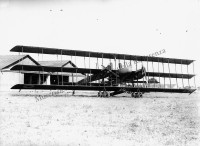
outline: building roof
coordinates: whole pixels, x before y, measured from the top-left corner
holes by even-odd
[[[62,60],[59,60],[55,61],[38,61],[38,62],[41,66],[45,66],[60,67],[64,67],[69,64],[73,66],[71,67],[76,67],[76,65],[69,60],[64,60],[60,61]]]
[[[33,58],[28,55],[0,55],[0,70],[8,68],[14,65],[27,58],[28,58],[32,61],[37,65],[38,65],[40,64],[36,62]]]

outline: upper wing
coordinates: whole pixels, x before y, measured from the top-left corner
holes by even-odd
[[[32,53],[51,54],[66,55],[91,57],[100,58],[101,58],[120,59],[141,61],[158,62],[169,63],[180,64],[184,64],[188,65],[192,63],[195,60],[181,59],[172,58],[154,57],[144,56],[125,54],[108,53],[98,52],[86,51],[76,50],[64,49],[50,48],[42,47],[24,46],[15,46],[9,51],[16,52],[21,52]]]

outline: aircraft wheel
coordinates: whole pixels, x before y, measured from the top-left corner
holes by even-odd
[[[103,97],[108,97],[108,92],[107,91],[103,91],[102,93]]]
[[[110,95],[110,93],[106,91],[100,91],[97,93],[97,97],[109,97]]]
[[[139,98],[140,96],[139,92],[135,92],[135,98]]]
[[[102,92],[100,90],[97,95],[97,97],[102,97]]]
[[[137,96],[138,98],[142,97],[142,92],[137,92]]]
[[[132,92],[131,95],[131,97],[135,97],[135,92]]]
[[[131,95],[131,97],[137,98],[142,97],[142,92],[132,92]]]
[[[110,97],[110,92],[107,92],[108,97]]]
[[[142,92],[138,92],[138,97],[142,97]]]

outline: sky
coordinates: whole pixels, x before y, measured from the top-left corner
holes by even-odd
[[[11,54],[10,49],[16,45],[24,45],[61,48],[78,50],[93,51],[115,53],[119,53],[135,55],[148,55],[161,50],[164,49],[167,51],[159,56],[162,57],[188,59],[196,60],[195,63],[196,82],[200,87],[200,81],[199,77],[200,71],[199,65],[200,65],[199,51],[200,45],[200,0],[0,0],[0,47],[1,55]]]

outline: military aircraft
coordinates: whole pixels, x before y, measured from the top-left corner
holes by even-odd
[[[171,58],[141,56],[125,54],[106,53],[100,52],[85,51],[64,49],[48,48],[41,47],[23,46],[16,46],[10,50],[13,52],[33,53],[44,54],[54,54],[63,56],[63,55],[86,58],[90,59],[91,58],[103,59],[101,60],[107,59],[114,60],[115,65],[115,69],[113,69],[113,65],[109,64],[106,68],[102,63],[102,69],[87,68],[69,67],[42,66],[24,65],[17,65],[10,69],[13,70],[29,71],[52,72],[57,72],[64,73],[62,72],[79,73],[84,74],[86,77],[76,82],[71,82],[60,85],[55,85],[33,84],[17,84],[12,87],[12,89],[17,89],[52,90],[92,90],[99,91],[98,94],[100,96],[113,96],[122,93],[126,92],[130,93],[134,97],[136,92],[140,94],[146,92],[159,92],[182,93],[192,93],[197,89],[185,89],[184,86],[186,86],[183,81],[188,81],[188,86],[190,86],[192,77],[195,81],[195,74],[189,74],[189,72],[185,73],[181,72],[170,72],[170,65],[174,64],[176,69],[177,65],[189,67],[188,66],[195,61],[194,60]],[[151,78],[157,77],[159,80],[158,84],[163,84],[163,86],[155,87],[149,87],[144,85],[148,83],[149,76]],[[124,66],[120,63],[118,70],[116,67],[116,60],[130,61],[130,65]],[[146,67],[143,66],[139,69],[137,69],[137,63],[135,71],[133,68],[134,67],[132,61],[139,61],[146,65]],[[178,88],[171,88],[172,81],[173,79]],[[154,63],[158,63],[158,71],[154,71]],[[153,72],[149,70],[148,63],[152,63]],[[170,87],[165,87],[166,82],[167,78],[169,81]],[[169,72],[165,72],[165,65],[168,65]],[[142,84],[144,86],[137,86],[138,83]],[[179,84],[182,79],[182,85]],[[162,69],[160,66],[161,63]],[[89,64],[90,67],[90,61]]]

